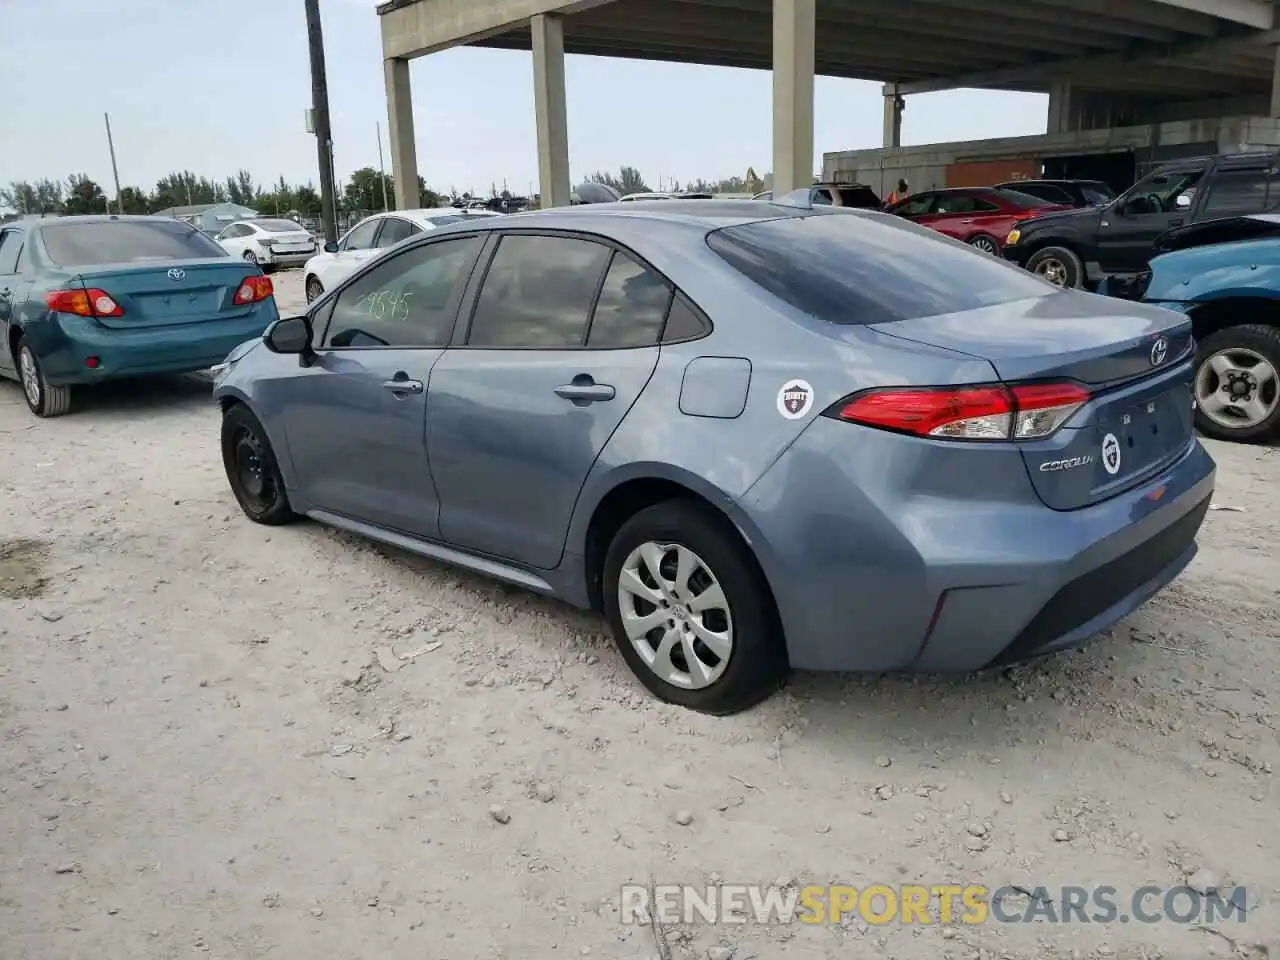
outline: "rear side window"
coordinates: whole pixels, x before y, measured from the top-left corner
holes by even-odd
[[[17,263],[20,251],[23,245],[22,234],[15,230],[11,230],[0,233],[0,275],[9,275],[17,273]]]
[[[389,247],[406,239],[414,233],[414,226],[408,221],[398,218],[389,218],[384,221],[382,231],[378,238],[378,247]]]
[[[673,292],[663,279],[623,253],[616,251],[598,297],[587,338],[587,347],[596,349],[651,346],[659,342]]]
[[[707,235],[707,244],[732,267],[770,293],[798,309],[826,321],[839,324],[868,324],[939,315],[1048,295],[1056,289],[1014,265],[945,238],[931,230],[891,216],[845,213],[784,218],[722,228]]]
[[[844,206],[872,209],[878,209],[881,205],[880,200],[869,187],[842,187],[838,189]]]
[[[188,225],[176,220],[122,220],[56,224],[41,228],[41,237],[45,250],[55,264],[68,267],[141,261],[224,257],[228,255],[214,240]]]
[[[1054,185],[1048,184],[1019,184],[1016,189],[1011,187],[1000,189],[1023,194],[1040,200],[1054,203],[1067,204],[1074,203],[1068,192]]]
[[[1222,171],[1212,178],[1202,215],[1206,217],[1259,213],[1267,209],[1267,170],[1263,168]]]
[[[509,235],[502,238],[489,267],[475,306],[467,343],[479,347],[562,349],[583,346],[592,305],[613,251],[601,244],[569,237]]]

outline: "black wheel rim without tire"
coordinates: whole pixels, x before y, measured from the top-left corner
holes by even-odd
[[[274,476],[269,466],[264,446],[254,432],[245,426],[237,431],[233,443],[233,458],[236,481],[245,502],[255,514],[264,513],[274,505],[277,494]]]

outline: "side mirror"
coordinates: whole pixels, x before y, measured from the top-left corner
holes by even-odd
[[[266,330],[262,336],[265,346],[274,353],[304,355],[311,351],[312,332],[308,318],[304,316],[277,319]]]
[[[1177,210],[1182,211],[1188,210],[1191,208],[1192,204],[1191,198],[1184,194],[1179,194],[1175,200],[1175,206]]]
[[[326,242],[323,247],[324,252],[332,254],[339,252],[339,248],[337,242]]]

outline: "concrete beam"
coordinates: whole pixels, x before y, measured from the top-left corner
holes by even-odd
[[[418,174],[414,122],[408,60],[403,59],[389,59],[383,62],[388,110],[390,147],[396,209],[417,209],[422,205],[418,189]]]
[[[1106,54],[1080,59],[1062,58],[1034,65],[1015,66],[984,72],[979,72],[904,84],[901,91],[905,95],[961,88],[979,88],[997,84],[1035,80],[1049,81],[1058,76],[1077,76],[1091,69],[1169,61],[1206,54],[1226,54],[1237,49],[1280,43],[1280,31],[1272,30],[1226,38],[1196,39],[1166,44],[1133,44],[1129,52],[1118,54]]]
[[[1070,79],[1058,78],[1050,86],[1048,109],[1047,128],[1047,134],[1058,134],[1071,132],[1074,125],[1075,118],[1072,106],[1072,85]]]
[[[534,78],[535,110],[541,208],[569,206],[571,201],[570,172],[569,168],[563,22],[558,15],[541,14],[533,17],[531,23]]]
[[[1178,8],[1177,6],[1150,0],[1035,0],[1060,11],[1109,18],[1124,24],[1151,25],[1181,33],[1209,37],[1217,34],[1219,25],[1213,16]]]
[[[394,0],[378,8],[382,38],[384,59],[411,58],[469,43],[526,22],[533,16],[548,14],[568,14],[584,10],[610,0],[415,0],[407,3]]]
[[[773,134],[773,181],[775,196],[812,184],[814,170],[814,112],[816,0],[773,0]]]
[[[1230,21],[1261,30],[1271,30],[1274,25],[1274,4],[1263,0],[1156,0],[1165,5]]]

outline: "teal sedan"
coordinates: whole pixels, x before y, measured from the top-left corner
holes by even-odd
[[[19,221],[0,227],[0,376],[20,381],[27,404],[38,417],[60,416],[70,410],[72,388],[115,379],[206,370],[223,360],[236,345],[260,335],[278,316],[271,281],[257,265],[229,256],[217,243],[187,223],[163,217],[88,216]]]

